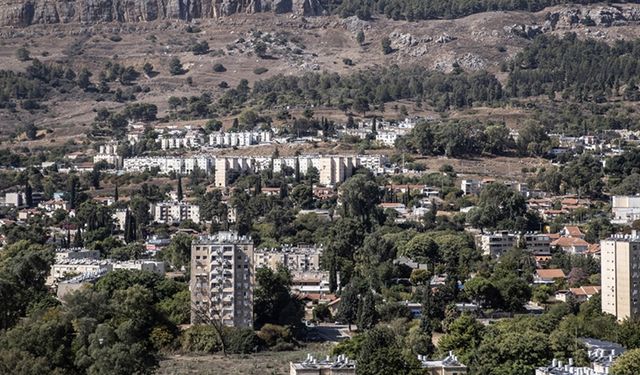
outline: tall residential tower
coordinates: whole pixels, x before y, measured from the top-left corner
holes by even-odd
[[[606,240],[601,241],[601,285],[602,311],[616,316],[619,321],[629,318],[636,318],[640,316],[639,286],[640,278],[640,238],[634,230],[631,235],[616,235]]]
[[[191,323],[205,323],[212,319],[220,322],[227,326],[242,327],[253,327],[253,288],[254,284],[253,263],[254,244],[249,236],[241,236],[236,232],[219,232],[215,235],[199,237],[192,242],[191,253],[191,278],[190,282],[191,300]]]

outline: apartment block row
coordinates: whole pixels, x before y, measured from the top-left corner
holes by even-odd
[[[221,131],[212,133],[209,136],[209,145],[216,147],[241,147],[260,144],[268,144],[272,142],[273,134],[271,131],[258,131],[236,132],[225,132]]]

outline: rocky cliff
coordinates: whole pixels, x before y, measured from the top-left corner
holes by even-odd
[[[0,0],[0,26],[27,26],[33,24],[69,23],[130,22],[151,21],[161,19],[179,19],[188,20],[200,18],[214,18],[239,13],[254,13],[258,12],[291,13],[307,16],[317,16],[325,13],[318,0]]]

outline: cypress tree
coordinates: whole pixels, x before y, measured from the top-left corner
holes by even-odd
[[[78,248],[84,247],[83,246],[84,242],[83,241],[82,235],[81,228],[82,227],[78,226],[75,237],[74,236],[73,247]]]
[[[377,324],[378,320],[378,316],[377,312],[375,308],[375,303],[373,294],[369,290],[362,298],[358,310],[358,314],[357,327],[359,331],[373,328]]]
[[[25,202],[28,207],[32,207],[33,206],[32,189],[32,188],[28,180],[27,180],[25,184]]]
[[[183,192],[182,187],[181,176],[178,177],[177,193],[177,197],[178,201],[182,201],[183,199]]]
[[[114,201],[117,202],[119,201],[119,195],[118,186],[117,182],[116,182],[114,194]]]

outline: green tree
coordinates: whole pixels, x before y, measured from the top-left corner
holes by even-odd
[[[175,57],[173,57],[169,62],[169,71],[171,75],[181,75],[185,73],[184,69],[181,62],[179,58]]]
[[[259,268],[256,272],[256,285],[254,295],[254,327],[259,328],[268,323],[283,325],[300,326],[303,314],[303,309],[301,303],[298,299],[291,295],[290,288],[292,281],[291,275],[287,268],[283,266],[279,266],[276,272],[268,268]]]
[[[363,30],[361,29],[357,32],[356,37],[357,44],[358,43],[361,47],[365,42],[365,35]]]
[[[382,50],[385,55],[393,52],[393,48],[391,46],[391,41],[388,37],[384,37],[381,41],[381,44]]]
[[[23,62],[31,59],[30,54],[30,52],[24,47],[19,47],[16,51],[16,56],[18,60]]]
[[[162,251],[162,257],[168,261],[176,270],[184,269],[188,271],[190,267],[192,238],[189,234],[181,233],[174,235],[168,247]]]
[[[361,298],[361,302],[358,307],[358,311],[357,326],[359,331],[362,331],[373,328],[377,324],[378,318],[378,314],[375,307],[375,301],[373,293],[371,291],[367,291]]]
[[[640,373],[640,349],[634,349],[628,351],[623,354],[616,360],[611,368],[610,374],[614,375],[635,375]]]
[[[345,212],[347,216],[357,218],[366,225],[369,225],[371,217],[374,213],[380,200],[380,192],[377,184],[373,180],[362,174],[358,174],[348,179],[340,188],[342,193],[341,199]]]
[[[337,314],[337,318],[341,320],[349,325],[349,330],[351,330],[351,324],[355,323],[358,317],[359,297],[359,290],[351,283],[341,290],[340,297],[340,302],[338,306]]]

